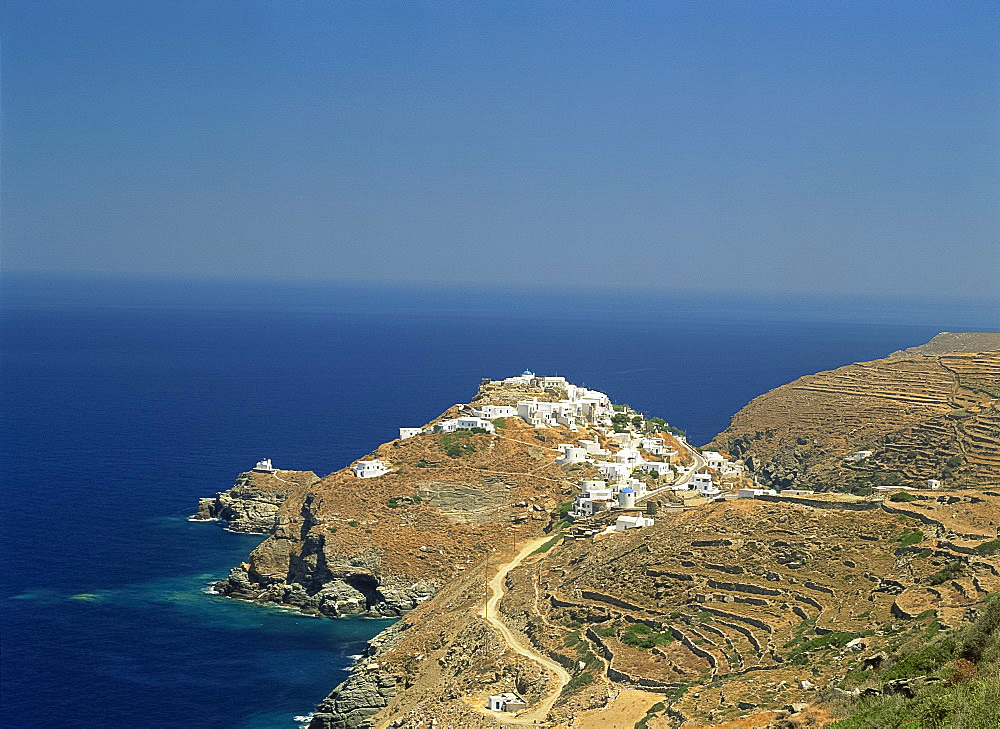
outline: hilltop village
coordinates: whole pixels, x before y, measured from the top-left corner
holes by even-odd
[[[1000,587],[1000,496],[989,479],[1000,439],[994,389],[1000,387],[1000,351],[959,354],[907,352],[873,363],[861,363],[768,393],[749,405],[707,449],[694,448],[678,428],[561,377],[525,373],[499,380],[483,380],[471,401],[454,405],[425,426],[400,426],[398,437],[329,476],[277,468],[265,458],[232,488],[200,503],[198,518],[223,520],[232,528],[269,535],[215,590],[218,594],[330,616],[403,617],[373,640],[367,652],[312,716],[310,729],[536,726],[563,727],[821,727],[862,696],[891,696],[890,678],[903,675],[895,656],[934,636],[960,636]],[[955,414],[939,453],[893,479],[879,473],[923,420]],[[882,408],[893,417],[836,440],[821,438],[819,400],[834,388],[846,419]],[[927,378],[912,373],[943,365],[958,372],[951,390],[938,383],[942,406],[925,394]],[[799,470],[778,470],[777,437],[792,437]],[[824,483],[805,468],[813,462],[848,476]],[[921,431],[920,453],[933,453],[934,424]],[[754,412],[781,414],[780,426],[757,425]],[[800,424],[787,403],[810,397]],[[918,694],[924,684],[907,683],[903,691]],[[952,447],[965,455],[956,467]]]
[[[652,525],[655,519],[635,511],[640,504],[655,495],[671,491],[673,502],[684,504],[677,492],[688,491],[707,499],[723,497],[715,479],[724,475],[729,486],[742,481],[743,467],[715,451],[700,451],[688,445],[683,432],[669,426],[662,418],[646,418],[626,405],[614,405],[605,393],[569,383],[561,376],[539,376],[527,369],[519,375],[494,382],[484,378],[476,403],[455,405],[458,415],[439,420],[424,427],[399,427],[400,441],[426,434],[451,434],[459,431],[494,434],[506,428],[507,418],[517,418],[534,429],[557,429],[574,439],[556,444],[553,462],[562,466],[577,466],[577,471],[600,474],[600,479],[584,478],[579,481],[579,490],[567,515],[577,520],[612,511],[624,511],[605,531],[609,532]],[[391,464],[376,459],[356,461],[350,468],[357,478],[374,478],[390,472]],[[738,495],[747,499],[773,490],[740,489]],[[515,399],[532,392],[530,399]],[[591,437],[579,437],[584,432]]]

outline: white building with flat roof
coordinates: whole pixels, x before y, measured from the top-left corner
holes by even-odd
[[[555,376],[545,376],[541,377],[536,377],[534,381],[537,387],[546,388],[553,388],[566,389],[568,384],[565,377]]]
[[[619,463],[626,464],[632,467],[636,467],[643,463],[643,459],[640,452],[636,448],[626,447],[614,454],[614,462]]]
[[[719,453],[714,451],[703,451],[702,455],[705,459],[708,467],[722,474],[728,474],[737,472],[742,469],[739,465],[723,456]]]
[[[657,476],[662,476],[671,473],[670,463],[654,461],[644,461],[638,465],[638,468],[643,471],[657,474]]]
[[[640,515],[623,515],[616,519],[614,531],[621,532],[631,529],[640,528],[653,525],[655,521],[653,518]]]
[[[423,432],[421,428],[417,428],[399,427],[399,440],[405,440],[418,435]]]
[[[477,416],[462,416],[457,419],[456,429],[471,429],[480,428],[489,432],[493,432],[495,428],[491,421]]]
[[[355,476],[359,478],[372,478],[380,476],[388,472],[388,469],[383,462],[377,459],[371,460],[359,460],[351,469]]]
[[[579,517],[592,516],[596,511],[606,510],[607,506],[600,506],[599,504],[610,505],[614,497],[613,489],[609,487],[606,482],[597,480],[583,480],[580,492],[574,501],[573,510],[574,515]]]
[[[706,473],[697,473],[692,476],[691,481],[693,487],[696,492],[703,496],[712,497],[719,495],[721,492],[713,483],[711,475]]]
[[[499,695],[491,695],[488,701],[487,708],[492,711],[513,712],[520,711],[527,708],[527,703],[516,694],[511,692],[505,692]]]
[[[568,464],[583,463],[589,460],[586,449],[579,447],[570,447],[563,451],[562,455],[556,458],[556,462],[560,464]]]
[[[492,419],[512,417],[518,416],[516,407],[505,405],[485,405],[480,408],[478,412],[481,417],[492,420]]]
[[[778,494],[775,489],[756,488],[740,488],[737,493],[737,498],[748,498],[752,499],[762,495],[767,495],[774,496]]]
[[[632,470],[632,466],[624,463],[596,463],[597,467],[607,481],[621,481],[631,476]]]

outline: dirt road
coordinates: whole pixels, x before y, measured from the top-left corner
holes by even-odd
[[[489,623],[499,631],[508,647],[513,651],[543,666],[556,675],[559,684],[548,697],[534,707],[517,716],[507,716],[500,712],[489,712],[491,716],[505,724],[531,724],[544,721],[563,688],[570,679],[570,673],[559,664],[534,649],[527,640],[517,635],[506,626],[499,617],[498,605],[503,596],[507,574],[549,539],[551,535],[526,542],[516,556],[509,562],[502,566],[489,583],[490,596],[483,611],[479,612]]]

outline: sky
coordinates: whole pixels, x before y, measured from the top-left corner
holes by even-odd
[[[1000,300],[1000,6],[993,2],[435,2],[130,2],[7,0],[0,11],[0,266],[3,273],[113,274],[551,289],[713,293],[893,294]]]

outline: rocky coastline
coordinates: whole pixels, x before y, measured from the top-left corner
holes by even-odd
[[[377,555],[365,554],[331,561],[322,531],[308,531],[321,521],[316,512],[318,502],[313,493],[306,493],[301,510],[301,519],[292,519],[278,512],[295,489],[312,486],[318,479],[312,471],[282,471],[273,473],[246,472],[239,475],[233,487],[210,498],[199,499],[197,514],[192,518],[200,521],[217,520],[232,531],[265,534],[270,537],[250,554],[250,561],[233,568],[228,577],[214,584],[213,592],[237,599],[298,609],[305,614],[330,617],[365,616],[376,618],[399,617],[435,594],[437,587],[428,581],[401,578],[382,572]],[[298,552],[295,547],[305,533],[304,543]]]
[[[382,710],[397,693],[398,677],[388,672],[378,661],[379,655],[395,646],[409,626],[402,621],[388,627],[370,640],[363,655],[350,670],[348,677],[340,684],[319,704],[310,721],[307,729],[356,729],[371,726],[370,719]]]
[[[277,525],[278,513],[281,506],[295,489],[303,485],[311,485],[319,480],[313,471],[285,471],[263,472],[249,471],[240,474],[232,487],[211,497],[199,499],[197,511],[191,520],[200,521],[220,521],[229,531],[258,534],[271,534]]]
[[[305,548],[293,560],[291,543],[319,521],[313,510],[316,499],[308,492],[303,500],[302,520],[293,520],[278,513],[296,488],[313,486],[318,479],[313,472],[284,471],[271,474],[255,472],[241,473],[232,488],[200,500],[194,521],[217,521],[231,531],[264,534],[270,537],[251,555],[250,561],[231,569],[229,577],[214,584],[212,592],[236,599],[294,608],[307,615],[330,617],[364,616],[383,619],[399,617],[435,595],[436,586],[424,580],[408,580],[380,573],[378,560],[371,555],[355,557],[331,565],[325,557],[322,535],[307,535]],[[395,645],[407,624],[394,622],[372,639],[346,679],[321,702],[310,720],[309,729],[353,729],[370,725],[368,719],[378,713],[396,693],[396,678],[379,667],[376,656]],[[280,566],[287,568],[283,575]]]

